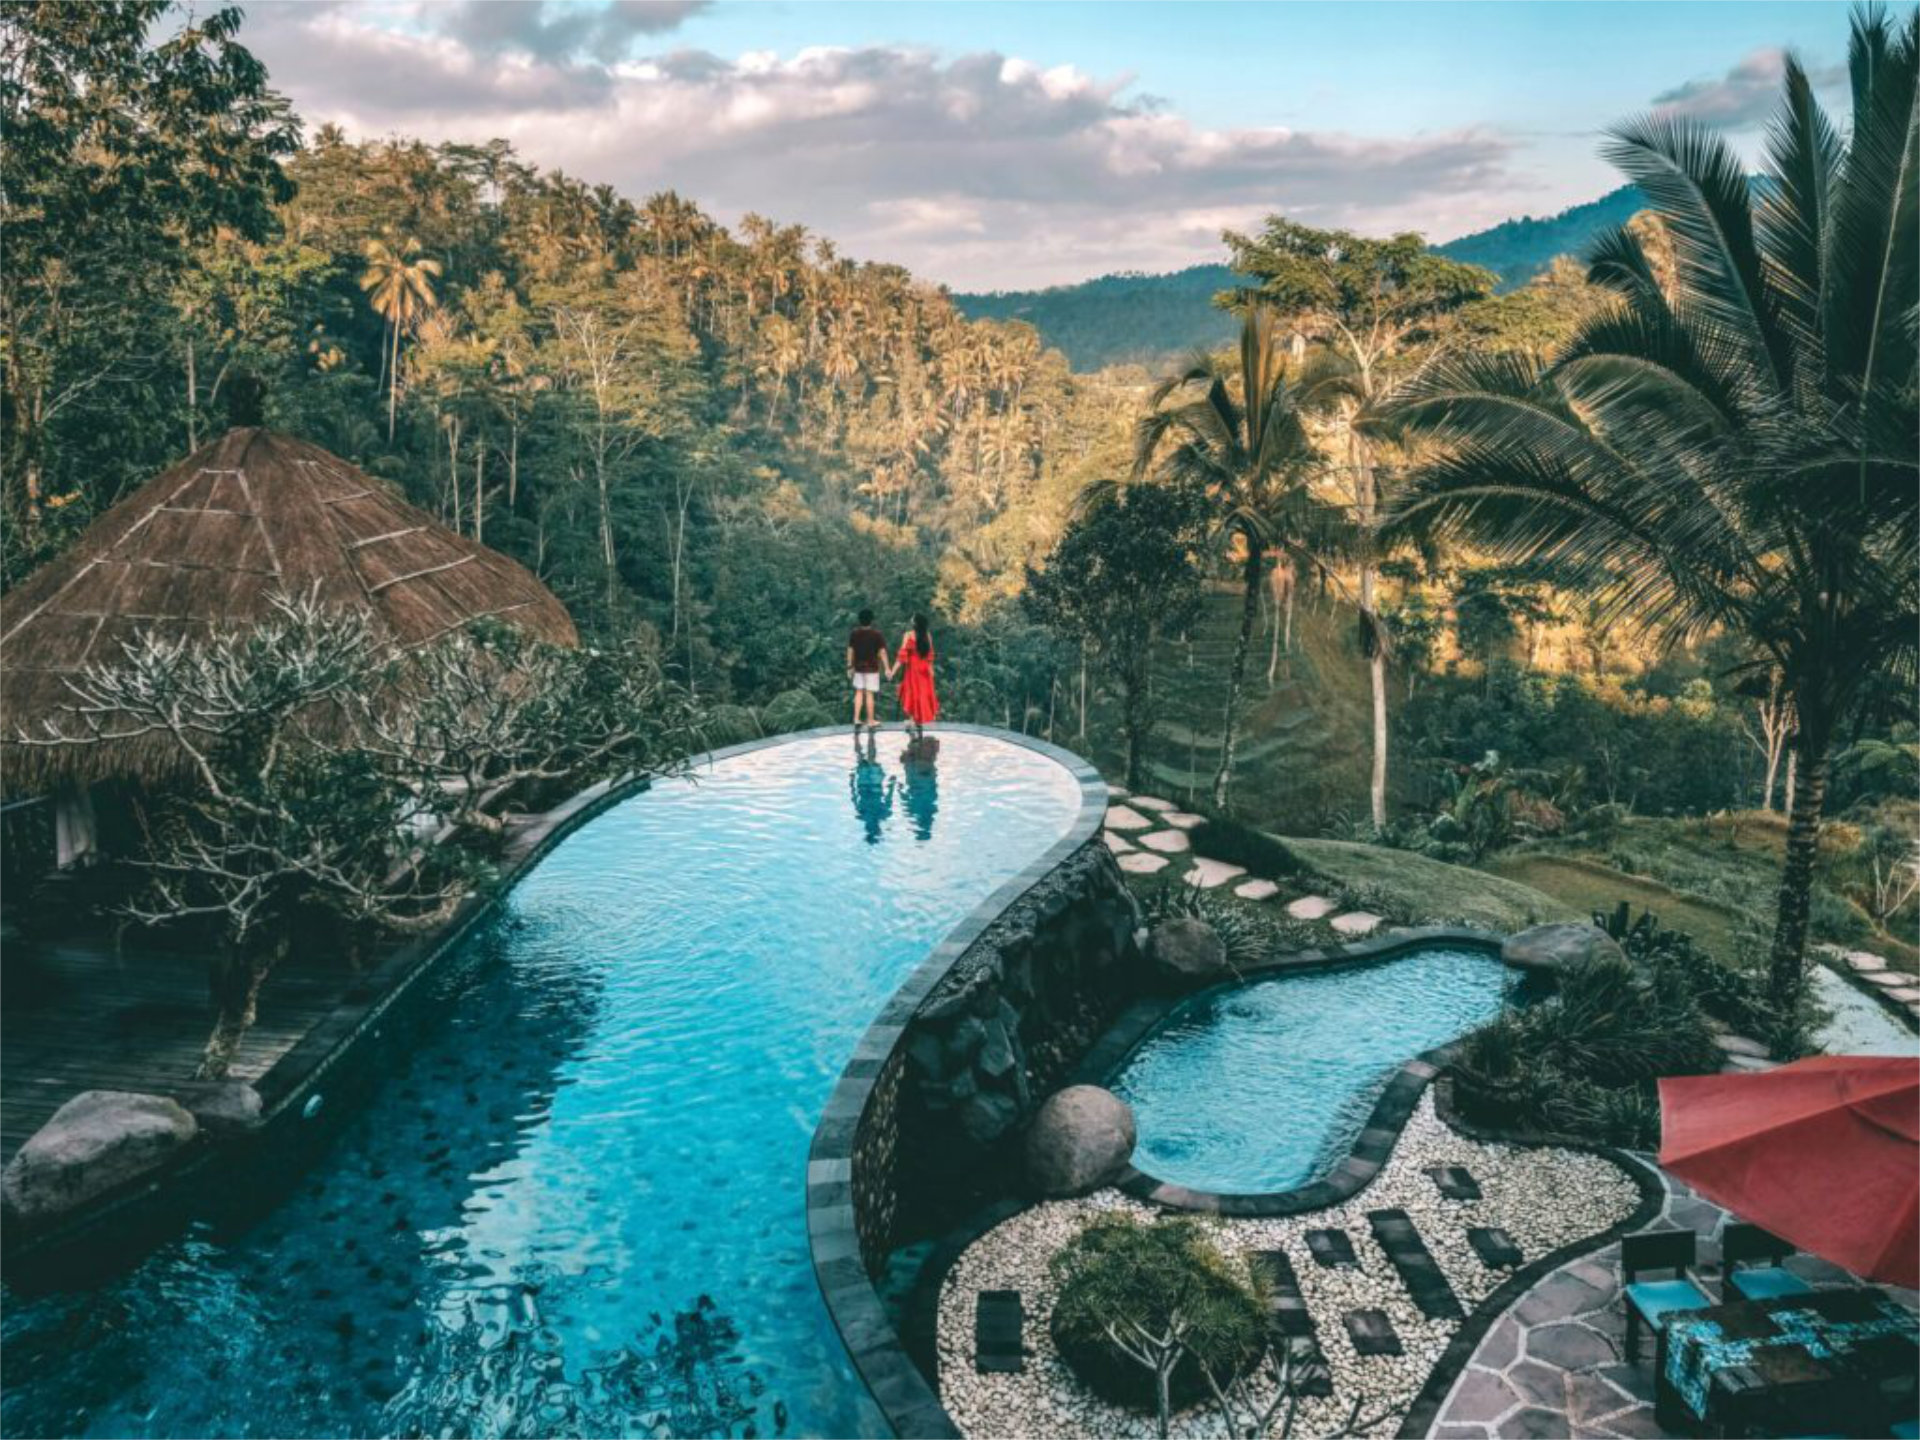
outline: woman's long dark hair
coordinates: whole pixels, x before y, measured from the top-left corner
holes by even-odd
[[[916,652],[921,658],[930,661],[935,657],[927,620],[925,614],[915,614],[913,618],[913,635]]]

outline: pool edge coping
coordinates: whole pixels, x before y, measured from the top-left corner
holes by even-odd
[[[1080,810],[1063,836],[987,896],[909,971],[858,1040],[816,1122],[807,1159],[805,1194],[809,1257],[819,1290],[850,1363],[894,1434],[918,1440],[958,1440],[960,1432],[938,1397],[936,1383],[916,1366],[888,1315],[860,1252],[851,1183],[857,1130],[884,1067],[902,1047],[907,1027],[920,1005],[974,943],[1006,911],[1072,857],[1099,840],[1109,802],[1107,782],[1089,761],[1053,743],[990,726],[942,725],[941,732],[977,735],[1026,748],[1057,763],[1079,784]],[[842,726],[803,735],[849,733]]]

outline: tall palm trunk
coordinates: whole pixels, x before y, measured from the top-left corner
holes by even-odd
[[[1264,549],[1249,540],[1245,565],[1242,614],[1233,662],[1231,667],[1225,713],[1220,763],[1213,782],[1212,802],[1216,810],[1226,810],[1236,747],[1238,713],[1248,654],[1259,606],[1259,592],[1264,570]]]
[[[1811,886],[1830,767],[1826,745],[1812,741],[1799,767],[1787,834],[1785,858],[1778,895],[1776,928],[1770,958],[1770,990],[1773,1003],[1784,1011],[1797,998],[1803,979],[1803,963],[1809,925]]]
[[[1386,829],[1386,793],[1388,745],[1386,655],[1376,596],[1377,570],[1371,552],[1361,564],[1359,601],[1368,649],[1372,710],[1372,761],[1370,781],[1371,821],[1376,832]],[[1370,535],[1377,518],[1378,491],[1366,440],[1349,424],[1349,436],[1355,477],[1357,518]]]
[[[388,373],[389,405],[389,444],[393,441],[395,430],[395,416],[400,328],[397,319],[393,325],[390,362]]]

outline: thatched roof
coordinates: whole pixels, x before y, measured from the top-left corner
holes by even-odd
[[[143,631],[197,635],[261,618],[273,593],[318,594],[325,604],[364,607],[399,645],[417,646],[480,617],[496,616],[552,643],[577,644],[575,627],[560,601],[519,563],[451,531],[395,495],[390,487],[314,445],[259,428],[237,428],[199,451],[105,512],[69,549],[6,596],[0,623],[0,698],[5,736],[39,733],[72,697],[65,678],[89,664],[111,664],[126,640]],[[42,786],[61,778],[162,777],[177,758],[156,745],[29,748],[0,740],[0,771],[10,786]]]

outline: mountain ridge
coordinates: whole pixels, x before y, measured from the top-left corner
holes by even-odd
[[[1213,295],[1240,282],[1227,265],[1202,263],[1169,272],[1118,271],[1077,283],[1024,291],[954,292],[953,303],[970,319],[1018,320],[1033,325],[1047,344],[1065,353],[1074,370],[1085,373],[1117,365],[1160,365],[1172,356],[1225,344],[1233,335],[1234,319],[1213,305]],[[1436,253],[1492,270],[1502,292],[1516,288],[1543,272],[1556,256],[1577,253],[1602,230],[1623,223],[1646,204],[1637,188],[1628,184],[1588,202],[1545,216],[1524,215],[1432,247]]]

